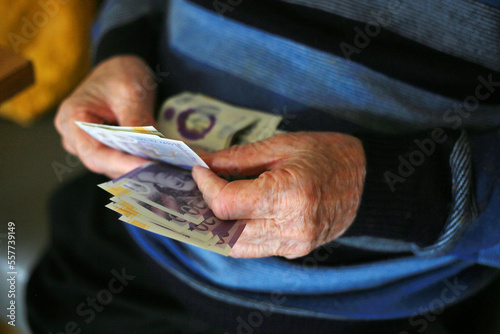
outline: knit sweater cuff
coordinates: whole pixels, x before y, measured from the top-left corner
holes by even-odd
[[[452,201],[451,182],[451,173],[449,159],[453,146],[458,136],[458,132],[436,129],[431,131],[410,136],[393,136],[357,135],[362,141],[366,156],[367,170],[361,202],[354,222],[343,236],[347,237],[366,236],[397,240],[415,244],[422,247],[432,244],[439,236],[448,216]]]

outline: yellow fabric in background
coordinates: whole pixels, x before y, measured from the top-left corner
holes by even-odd
[[[90,28],[96,12],[97,0],[1,0],[0,5],[0,12],[2,16],[0,23],[0,45],[24,56],[33,62],[35,74],[35,84],[29,88],[0,105],[0,116],[7,118],[23,125],[30,125],[39,115],[49,111],[68,94],[90,69]]]

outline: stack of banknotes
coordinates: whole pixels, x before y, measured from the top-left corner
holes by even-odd
[[[282,120],[280,116],[230,105],[201,94],[186,92],[175,96],[165,101],[161,108],[158,120],[159,130],[169,138],[181,140],[194,148],[201,148],[208,151],[214,151],[226,148],[234,144],[243,144],[262,140],[283,132],[277,129]]]
[[[264,139],[279,133],[278,126],[282,117],[252,110],[235,107],[199,94],[183,93],[167,100],[161,108],[159,122],[160,132],[151,126],[137,127],[127,127],[78,122],[78,126],[90,135],[104,144],[116,149],[151,160],[138,168],[118,178],[99,185],[113,196],[107,207],[121,214],[120,220],[152,232],[227,256],[246,226],[236,221],[226,221],[218,219],[209,208],[191,175],[191,169],[195,166],[209,167],[190,147],[195,147],[210,151],[214,151],[225,148],[235,143],[241,144]]]

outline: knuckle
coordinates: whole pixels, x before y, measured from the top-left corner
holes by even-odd
[[[235,145],[234,145],[228,148],[228,150],[229,156],[233,156],[237,154],[241,151],[242,147],[242,145],[237,145],[239,144]]]
[[[303,182],[300,187],[299,192],[300,190],[300,201],[302,205],[308,208],[313,209],[320,198],[321,196],[320,189],[317,185],[312,182]]]
[[[102,173],[104,172],[101,167],[100,163],[94,158],[90,155],[91,156],[87,155],[83,157],[82,156],[82,161],[87,168],[91,171],[95,173]]]
[[[59,113],[55,115],[54,122],[54,126],[57,131],[61,134],[63,133],[63,122],[60,114]]]
[[[255,182],[258,182],[258,186],[262,189],[268,189],[270,193],[278,196],[269,196],[268,200],[271,206],[279,205],[281,202],[286,201],[287,198],[283,196],[279,196],[278,194],[281,194],[284,186],[287,182],[283,182],[283,178],[280,177],[279,173],[269,171],[265,171],[259,175]]]
[[[69,99],[65,99],[60,105],[57,113],[54,119],[54,124],[57,130],[58,130],[61,134],[63,130],[63,126],[66,121],[66,119],[67,115],[72,108],[72,104]]]
[[[245,149],[244,145],[240,145],[236,144],[231,146],[220,156],[218,163],[224,166],[224,171],[229,175],[237,176],[241,174],[242,170],[240,164],[237,163]]]
[[[147,89],[142,85],[137,82],[133,81],[125,80],[119,84],[118,88],[122,94],[122,95],[127,97],[129,101],[141,101],[145,99],[147,95]]]
[[[144,117],[141,117],[141,115],[134,113],[132,114],[128,114],[126,120],[121,124],[119,125],[128,126],[138,126],[145,125],[144,122]]]
[[[295,253],[296,251],[296,255],[303,256],[305,256],[312,252],[314,249],[314,247],[310,244],[302,244],[297,246],[296,245]]]
[[[293,231],[286,227],[281,223],[275,223],[271,221],[266,221],[266,229],[270,231],[270,235],[271,234],[282,240],[285,239],[289,238],[293,238]]]
[[[227,162],[230,164],[230,168],[235,169],[237,169],[237,165],[233,164],[231,164],[232,162],[237,161],[238,158],[246,149],[244,145],[240,145],[236,144],[238,145],[234,145],[228,148],[228,155],[227,157],[229,161]]]
[[[228,148],[229,156],[229,158],[238,157],[242,155],[251,156],[257,154],[261,154],[262,152],[262,145],[259,144],[261,143],[256,142],[252,142],[250,143],[233,145]]]
[[[58,113],[62,113],[72,109],[72,101],[71,97],[68,97],[61,102],[59,106]]]
[[[295,242],[291,242],[283,243],[275,252],[276,255],[289,257],[291,258],[295,258],[305,256],[312,252],[312,250],[315,248],[311,245],[307,243],[299,242],[293,241]]]
[[[215,216],[220,219],[226,220],[231,219],[229,213],[229,209],[227,204],[220,196],[216,196],[210,203],[211,209]],[[206,201],[209,202],[211,201]]]
[[[311,221],[302,219],[300,220],[294,220],[294,224],[283,231],[287,235],[289,239],[294,240],[300,242],[311,243],[315,243],[318,239],[321,233],[321,228]]]
[[[55,118],[55,124],[59,126],[64,125],[69,119],[76,120],[86,121],[88,117],[87,116],[89,110],[87,106],[79,103],[75,103],[75,101],[71,98],[69,98],[64,101],[61,104]]]
[[[279,236],[282,238],[284,237],[284,233],[286,233],[287,238],[296,241],[300,241],[304,239],[304,234],[301,228],[294,226],[292,226],[285,229],[283,229],[279,232],[284,232]]]
[[[318,235],[317,230],[314,226],[306,226],[296,232],[296,240],[303,242],[309,243],[313,242],[317,239]]]
[[[316,228],[312,228],[310,227],[306,229],[305,230],[303,233],[303,240],[307,242],[309,242],[314,241],[317,237],[317,232]]]
[[[63,148],[68,152],[72,154],[75,154],[75,152],[74,148],[70,145],[68,141],[63,138],[61,141]]]
[[[276,241],[262,244],[262,247],[265,247],[265,253],[272,255],[276,255],[281,256],[285,255],[286,251],[288,247],[287,242]]]
[[[313,248],[310,244],[304,243],[297,243],[299,244],[295,244],[288,249],[285,255],[296,257],[302,257],[307,255],[313,251],[314,247]]]

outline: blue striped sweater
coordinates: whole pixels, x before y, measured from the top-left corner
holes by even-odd
[[[455,302],[472,294],[490,281],[500,266],[500,7],[496,0],[422,1],[385,0],[375,1],[248,0],[214,1],[188,0],[154,1],[110,0],[104,4],[93,31],[95,63],[119,54],[135,54],[143,58],[157,71],[170,73],[159,86],[160,100],[184,90],[197,91],[234,104],[284,115],[282,128],[289,131],[334,131],[354,134],[362,140],[367,158],[367,175],[360,208],[354,223],[343,237],[304,258],[293,261],[271,258],[246,260],[226,258],[130,227],[130,231],[140,245],[169,270],[189,285],[215,298],[246,306],[265,305],[278,312],[341,319],[371,319],[394,318],[418,314],[448,286],[467,287],[446,304]],[[269,295],[277,292],[286,296],[283,303],[269,303]]]

